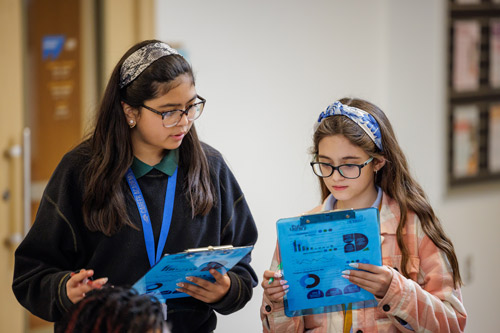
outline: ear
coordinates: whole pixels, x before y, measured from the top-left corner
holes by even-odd
[[[386,163],[386,159],[384,157],[380,156],[381,157],[376,157],[374,160],[374,171],[378,171],[383,168],[383,167]]]
[[[132,119],[135,123],[139,117],[139,114],[136,108],[134,108],[126,103],[122,101],[121,100],[121,105],[124,113],[128,122]]]

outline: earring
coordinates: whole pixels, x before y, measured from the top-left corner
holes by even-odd
[[[131,128],[135,127],[136,123],[133,119],[130,119],[129,122],[129,127]]]

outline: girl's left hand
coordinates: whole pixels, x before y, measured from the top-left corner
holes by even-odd
[[[185,279],[192,283],[184,283],[182,282],[177,284],[178,288],[176,290],[187,294],[193,297],[206,303],[214,303],[222,299],[227,293],[231,285],[231,281],[227,273],[223,275],[216,270],[211,268],[210,272],[216,281],[212,283],[212,282],[205,280],[201,278],[190,276]]]
[[[349,265],[360,270],[346,270],[342,272],[342,276],[351,282],[368,291],[378,298],[383,298],[386,294],[392,281],[393,273],[391,269],[385,266],[379,266],[368,264],[354,263]]]

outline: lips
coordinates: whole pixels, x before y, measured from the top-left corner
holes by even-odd
[[[346,187],[348,186],[332,186],[332,188],[336,191],[342,191],[348,188]]]
[[[174,139],[179,140],[183,139],[186,133],[184,132],[183,132],[176,134],[172,135],[172,136]]]

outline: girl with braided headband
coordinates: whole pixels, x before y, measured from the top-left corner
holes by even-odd
[[[367,101],[346,98],[332,104],[320,114],[314,135],[312,153],[314,158],[311,165],[320,182],[323,204],[308,213],[339,209],[376,207],[380,210],[383,266],[378,266],[361,263],[351,264],[351,269],[341,272],[344,278],[373,294],[379,304],[375,307],[339,307],[339,311],[300,317],[284,317],[283,298],[289,287],[278,269],[279,247],[275,251],[270,270],[265,271],[262,286],[264,290],[261,314],[264,332],[413,332],[463,332],[467,316],[462,301],[460,287],[462,283],[457,260],[452,243],[443,230],[422,189],[409,173],[406,159],[397,141],[390,122],[380,109]]]
[[[177,51],[161,41],[149,40],[133,46],[119,61],[111,75],[96,117],[93,135],[63,157],[47,186],[32,229],[16,251],[13,290],[20,303],[37,316],[50,321],[59,321],[72,304],[82,300],[89,291],[100,288],[105,283],[120,286],[132,285],[148,271],[164,254],[180,252],[190,248],[225,245],[246,246],[255,244],[257,237],[256,226],[239,185],[219,152],[198,139],[194,122],[202,114],[206,100],[197,94],[193,72],[190,65]],[[215,282],[192,277],[178,284],[177,290],[192,297],[171,299],[163,304],[165,315],[174,332],[212,332],[216,327],[216,312],[229,314],[240,309],[250,300],[258,279],[250,265],[250,253],[224,275],[211,269]]]

